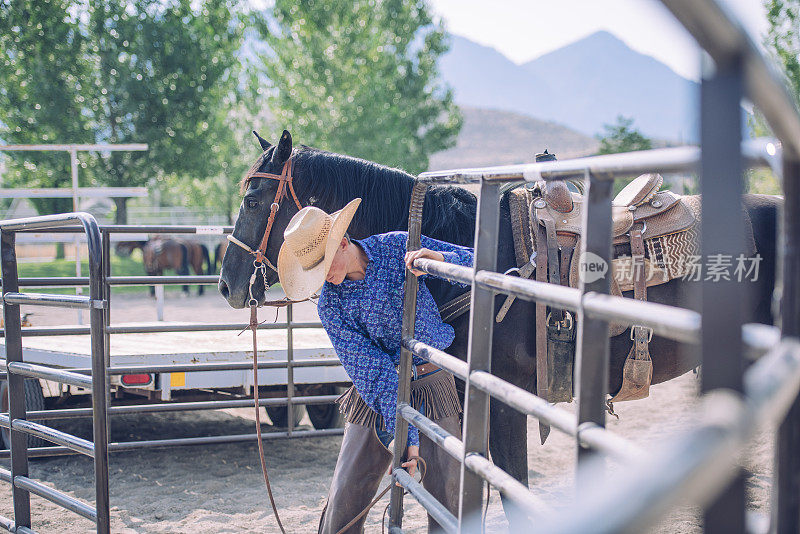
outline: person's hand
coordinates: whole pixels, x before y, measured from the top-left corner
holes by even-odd
[[[414,473],[416,472],[417,462],[416,457],[420,456],[419,455],[419,446],[413,445],[408,445],[406,453],[406,458],[410,459],[402,463],[401,462],[401,467],[406,469],[409,475],[413,478]],[[388,474],[391,475],[391,465]],[[401,484],[396,483],[397,487]]]
[[[407,252],[405,256],[405,262],[407,267],[415,276],[419,276],[425,274],[424,272],[413,268],[413,262],[417,259],[424,258],[439,261],[444,261],[444,257],[441,253],[424,248],[415,251]]]
[[[413,477],[416,470],[417,465],[417,461],[416,459],[419,455],[419,446],[414,445],[410,445],[407,447],[406,458],[410,458],[405,462],[401,463],[401,467],[405,468],[409,474]]]

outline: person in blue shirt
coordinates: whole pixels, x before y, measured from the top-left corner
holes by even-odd
[[[277,264],[281,284],[288,297],[295,300],[308,298],[319,290],[318,315],[353,385],[340,399],[340,408],[346,417],[347,423],[326,506],[320,522],[319,533],[334,534],[356,517],[369,503],[391,463],[390,443],[394,437],[405,273],[416,258],[427,258],[471,267],[474,257],[472,249],[421,236],[422,249],[406,253],[407,233],[391,232],[352,241],[345,232],[360,202],[357,198],[339,211],[330,215],[313,206],[304,208],[293,217],[286,229]],[[411,405],[451,433],[459,436],[461,407],[452,375],[415,356],[411,390]],[[460,466],[414,427],[409,425],[406,459],[420,456],[426,459],[428,470],[424,483],[427,489],[456,515]],[[417,298],[415,338],[438,349],[446,349],[454,340],[454,328],[442,321],[436,303],[421,276]],[[360,518],[346,532],[362,532],[365,518]],[[417,467],[414,459],[401,463],[412,475]],[[436,528],[433,520],[429,517],[429,527]],[[412,270],[417,277],[424,273]]]

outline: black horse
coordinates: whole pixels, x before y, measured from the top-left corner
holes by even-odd
[[[356,239],[384,232],[407,229],[410,198],[415,178],[405,172],[370,162],[303,146],[294,151],[290,132],[284,131],[276,147],[259,137],[260,146],[266,153],[259,171],[278,174],[289,157],[294,161],[294,186],[302,205],[314,205],[328,212],[338,210],[355,197],[364,199],[349,228],[350,235]],[[535,391],[535,303],[517,299],[503,322],[495,326],[492,350],[492,373],[528,391]],[[748,301],[742,304],[745,322],[772,323],[770,303],[774,283],[776,222],[780,199],[762,195],[746,195],[743,201],[752,222],[757,251],[762,257],[759,280],[748,285]],[[473,194],[459,187],[433,185],[426,194],[422,231],[424,235],[461,245],[473,246],[477,201]],[[490,412],[490,451],[494,462],[524,484],[528,482],[527,451],[527,417],[492,398]],[[278,184],[276,180],[257,178],[242,183],[244,196],[233,235],[254,249],[261,241]],[[253,270],[253,260],[241,247],[228,247],[221,270],[219,290],[233,308],[242,308],[247,305],[249,280]],[[699,365],[695,348],[683,346],[675,341],[655,336],[649,346],[654,366],[653,384],[679,376]],[[677,279],[648,289],[648,300],[675,306],[690,307],[690,296],[697,291],[688,280]],[[501,201],[497,268],[502,272],[516,265],[508,201],[504,196]],[[621,388],[623,364],[630,348],[629,330],[611,339],[611,356],[608,392],[616,392]],[[286,226],[297,209],[292,201],[281,203],[268,243],[267,256],[275,264]],[[448,352],[466,361],[469,317],[463,314],[452,322],[457,337]],[[440,305],[461,291],[446,283],[431,278],[425,282]],[[253,296],[263,301],[265,287],[258,276]],[[504,498],[504,505],[513,529],[517,513]],[[278,283],[277,273],[267,270],[267,283]],[[498,296],[495,301],[495,313],[505,298]]]

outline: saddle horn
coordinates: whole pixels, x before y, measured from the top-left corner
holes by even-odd
[[[570,213],[573,209],[573,198],[565,181],[559,180],[545,182],[543,199],[553,208],[559,212],[564,213]],[[536,154],[535,158],[536,162],[551,161],[556,161],[556,155],[545,150],[543,153]]]

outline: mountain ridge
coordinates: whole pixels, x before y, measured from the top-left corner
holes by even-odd
[[[595,153],[599,145],[597,140],[562,125],[533,118],[509,111],[475,108],[467,106],[461,106],[464,122],[455,147],[431,155],[428,170],[434,170],[528,163],[534,161],[535,154],[546,149],[557,154],[560,160],[589,155]]]
[[[697,84],[680,76],[656,59],[633,50],[611,33],[600,31],[529,61],[518,65],[493,48],[478,44],[461,35],[451,34],[451,50],[440,59],[440,69],[443,78],[454,90],[456,102],[464,106],[510,111],[562,124],[588,135],[601,134],[604,125],[614,123],[618,115],[634,118],[635,126],[648,136],[679,142],[696,139],[697,126],[694,112]]]

